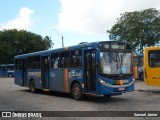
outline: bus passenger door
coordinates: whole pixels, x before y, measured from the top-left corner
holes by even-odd
[[[47,88],[45,89],[49,88],[49,72],[50,68],[49,70],[50,61],[50,57],[48,56],[42,56],[41,59],[41,78],[42,84],[42,88]]]
[[[27,85],[26,78],[26,68],[27,70],[26,65],[26,59],[22,59],[22,86],[26,86]]]
[[[96,86],[96,71],[95,73],[96,69],[96,54],[95,50],[86,50],[84,54],[85,55],[84,58],[85,56],[84,60],[85,58],[84,63],[84,71],[85,85],[86,90],[95,90]]]

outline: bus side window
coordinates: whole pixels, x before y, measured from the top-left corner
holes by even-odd
[[[15,68],[12,66],[6,66],[6,68],[9,72],[9,70],[13,70]]]
[[[6,71],[8,69],[4,66],[2,66],[2,71]]]
[[[158,57],[156,58],[155,67],[160,67],[160,58]]]
[[[149,63],[150,67],[160,67],[160,59],[159,54],[160,56],[159,52],[155,51],[157,52],[150,52],[149,55]]]
[[[138,58],[138,62],[140,66],[143,66],[144,62],[143,64],[143,56],[142,56]]]
[[[8,71],[11,70],[9,66],[7,66],[7,69]]]
[[[54,68],[58,68],[58,66],[59,58],[57,58],[54,63]]]
[[[81,59],[82,59],[81,55],[78,55],[76,58],[76,67],[80,68],[81,66]]]
[[[73,50],[71,53],[71,62],[70,67],[73,67],[74,69],[75,63],[75,55],[73,54]]]
[[[81,64],[82,60],[81,62],[82,57],[81,52],[80,50],[74,50],[76,51],[71,51],[71,62],[70,67],[76,68],[80,68],[81,66]]]
[[[40,56],[34,56],[34,68],[36,69],[40,69]]]
[[[52,53],[51,60],[51,68],[57,69],[58,67],[59,69],[59,53],[54,53],[53,55]]]
[[[155,58],[151,58],[150,61],[150,67],[155,67]]]
[[[69,57],[70,59],[70,52],[68,51],[66,52],[62,52],[60,56],[60,67],[63,68],[68,68],[70,63],[69,61],[70,61]]]
[[[30,69],[34,69],[34,57],[32,56],[30,57],[28,57],[27,60],[27,68]]]
[[[15,69],[17,70],[21,70],[21,59],[16,59],[15,62]]]

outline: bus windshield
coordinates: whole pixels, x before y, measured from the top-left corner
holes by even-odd
[[[106,75],[111,74],[132,74],[132,68],[131,70],[132,66],[131,68],[132,64],[131,66],[132,63],[131,62],[132,56],[130,52],[121,52],[116,51],[112,52],[101,52],[100,55],[100,73],[103,74],[108,74]]]

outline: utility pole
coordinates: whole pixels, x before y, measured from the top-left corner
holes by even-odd
[[[63,35],[61,35],[57,30],[53,29],[52,29],[53,30],[58,34],[61,36],[62,42],[62,46],[64,49],[64,40]]]
[[[63,37],[62,35],[62,46],[64,49],[64,44]]]

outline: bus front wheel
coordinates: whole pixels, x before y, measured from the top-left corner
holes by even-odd
[[[36,92],[35,84],[34,80],[32,80],[31,79],[30,84],[29,88],[30,86],[30,91],[34,93]]]
[[[81,100],[82,98],[82,91],[81,87],[79,83],[74,83],[73,87],[72,88],[72,95],[75,100]]]

